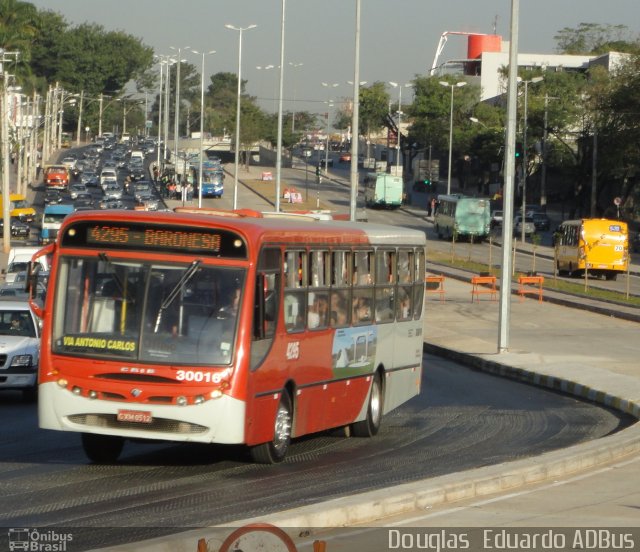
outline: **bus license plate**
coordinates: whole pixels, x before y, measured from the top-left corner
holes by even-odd
[[[152,416],[151,412],[147,411],[125,410],[118,410],[117,415],[117,421],[122,422],[137,423],[141,423],[148,424],[152,423]]]

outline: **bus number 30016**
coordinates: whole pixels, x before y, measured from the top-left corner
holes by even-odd
[[[216,384],[221,382],[227,377],[227,371],[220,373],[213,373],[205,371],[178,370],[176,374],[176,379],[179,381],[195,382],[216,383]]]

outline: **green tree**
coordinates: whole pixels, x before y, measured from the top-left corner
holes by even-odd
[[[440,81],[445,82],[441,77],[417,77],[414,84],[414,103],[408,110],[411,125],[409,129],[409,142],[416,145],[416,151],[425,150],[431,147],[433,158],[440,158],[440,168],[441,172],[445,171],[448,160],[450,119],[451,115],[451,88],[440,85]],[[478,131],[472,125],[469,119],[479,101],[480,92],[479,87],[471,85],[454,89],[453,118],[453,141],[452,162],[455,168],[459,159],[469,155],[470,149]]]
[[[35,7],[31,4],[15,0],[0,0],[0,47],[7,51],[18,51],[26,60],[30,59],[31,44],[37,35],[38,29],[38,13]]]
[[[359,101],[359,120],[360,134],[368,137],[373,133],[379,131],[385,124],[385,120],[389,110],[389,105],[390,97],[384,82],[376,82],[369,86],[360,88]]]
[[[640,53],[640,40],[631,38],[630,29],[624,25],[606,25],[594,23],[580,23],[577,28],[564,27],[554,37],[558,45],[557,49],[559,53],[568,54],[600,54],[612,51],[630,53]]]

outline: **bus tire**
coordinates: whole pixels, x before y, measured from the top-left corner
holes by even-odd
[[[615,281],[617,278],[617,273],[615,272],[609,272],[605,273],[605,279],[608,281]]]
[[[102,435],[97,434],[81,433],[83,449],[88,458],[94,463],[109,464],[116,462],[124,446],[124,440],[122,437]]]
[[[275,417],[274,424],[274,435],[272,441],[255,446],[250,449],[250,453],[253,460],[258,463],[267,464],[273,464],[282,462],[286,455],[290,444],[292,431],[293,413],[291,399],[286,389],[282,394]]]
[[[368,403],[366,419],[352,424],[352,434],[357,437],[372,437],[378,433],[382,421],[383,405],[383,391],[380,374],[375,374],[373,380]]]

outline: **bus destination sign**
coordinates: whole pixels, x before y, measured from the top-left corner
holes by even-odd
[[[64,246],[87,247],[102,247],[110,249],[139,249],[145,251],[163,251],[180,253],[205,254],[243,259],[246,255],[246,248],[244,242],[237,234],[225,230],[187,227],[173,227],[134,223],[117,223],[84,221],[67,228],[62,241]]]

